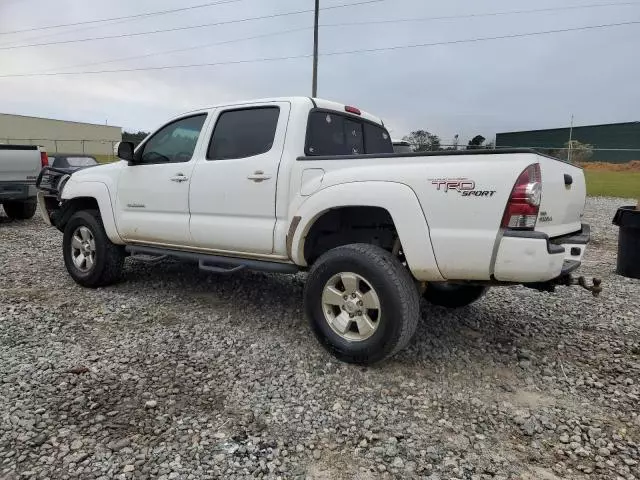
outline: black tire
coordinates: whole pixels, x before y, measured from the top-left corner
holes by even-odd
[[[94,288],[105,286],[115,283],[121,278],[125,255],[124,248],[111,242],[106,234],[98,210],[83,210],[74,213],[65,226],[63,240],[63,255],[66,268],[72,278],[79,284],[85,287]],[[72,240],[75,233],[81,227],[86,227],[92,234],[95,244],[95,259],[91,268],[86,271],[81,270],[75,265],[72,254]]]
[[[315,335],[323,346],[337,358],[348,363],[371,364],[381,361],[393,355],[405,347],[413,337],[419,318],[419,295],[411,275],[398,259],[382,248],[367,244],[351,244],[333,249],[323,255],[315,262],[308,276],[304,293],[305,312]],[[371,285],[378,297],[380,306],[380,314],[376,321],[377,327],[370,337],[357,341],[349,341],[334,331],[325,317],[322,299],[323,291],[330,279],[343,272],[353,273],[360,276]]]
[[[3,204],[4,209],[7,216],[13,219],[20,220],[24,220],[32,218],[35,214],[37,205],[35,201],[31,200],[27,200],[25,201],[5,201]]]
[[[440,306],[450,308],[459,308],[467,306],[475,302],[485,295],[488,290],[488,287],[472,285],[460,285],[444,283],[428,283],[423,296],[429,303]]]

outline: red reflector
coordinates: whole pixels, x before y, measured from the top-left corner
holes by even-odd
[[[345,110],[346,112],[358,115],[361,115],[361,111],[357,108],[352,106],[345,106]]]
[[[504,214],[502,222],[502,228],[527,230],[533,230],[536,224],[542,195],[542,183],[540,165],[537,163],[531,165],[524,170],[518,178],[513,188],[507,205]]]
[[[48,166],[48,157],[46,152],[42,151],[40,152],[41,160],[41,166],[44,167]]]

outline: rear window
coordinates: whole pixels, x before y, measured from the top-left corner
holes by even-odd
[[[317,110],[311,112],[309,116],[305,153],[310,156],[355,155],[361,154],[394,153],[390,137],[385,128],[365,120],[328,111]]]
[[[97,164],[97,162],[94,158],[88,157],[67,157],[67,161],[70,167],[80,167],[93,166]]]
[[[364,153],[363,125],[359,122],[353,121],[349,119],[344,119],[344,128],[346,145],[346,149],[349,153],[355,155]]]
[[[365,131],[365,148],[367,153],[393,153],[393,146],[389,134],[385,128],[371,123],[364,123]]]

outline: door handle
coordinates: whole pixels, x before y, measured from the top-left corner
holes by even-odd
[[[271,175],[266,174],[262,171],[260,170],[256,170],[253,174],[248,176],[247,179],[251,180],[257,183],[267,180],[271,179]]]
[[[179,173],[169,179],[172,181],[177,182],[179,183],[187,181],[188,179],[189,178],[184,175],[185,174]]]

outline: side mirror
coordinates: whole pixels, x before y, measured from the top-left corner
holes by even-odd
[[[131,162],[134,161],[134,146],[132,142],[119,142],[117,149],[117,154],[118,158]]]

